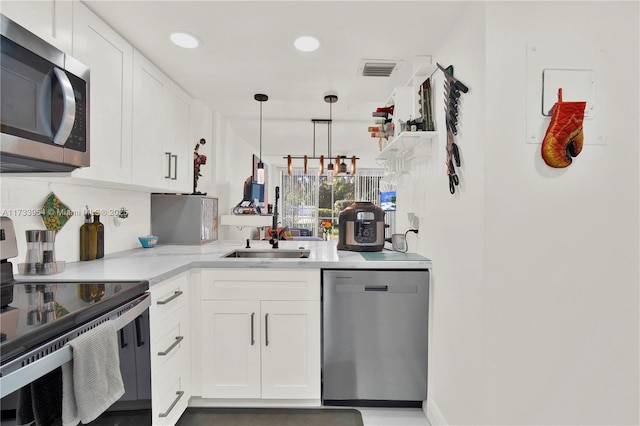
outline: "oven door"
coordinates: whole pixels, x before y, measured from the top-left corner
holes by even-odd
[[[0,404],[2,421],[13,419],[24,421],[36,416],[42,415],[37,406],[43,407],[42,396],[48,392],[55,381],[47,378],[59,372],[61,366],[72,359],[72,350],[66,342],[106,321],[114,321],[118,332],[120,367],[125,387],[125,393],[121,399],[113,404],[100,418],[112,416],[110,410],[143,410],[138,412],[150,416],[151,401],[150,396],[151,383],[150,366],[148,309],[150,305],[150,297],[148,293],[143,294],[67,331],[63,334],[49,340],[2,364],[0,368]],[[27,401],[30,397],[34,398],[33,406]],[[130,377],[136,377],[138,381],[130,382]],[[55,405],[54,399],[44,398]],[[60,414],[54,413],[57,421]],[[34,391],[39,397],[33,397]]]

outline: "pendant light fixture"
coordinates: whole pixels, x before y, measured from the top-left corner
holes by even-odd
[[[335,168],[331,162],[332,154],[331,156],[332,136],[332,107],[333,103],[337,102],[338,98],[335,93],[326,92],[324,98],[325,102],[329,103],[330,111],[330,117],[328,127],[328,153],[329,163],[327,167],[327,183],[331,186],[334,182],[335,173],[340,171],[334,169],[339,169],[339,161],[336,157]]]
[[[314,127],[313,134],[313,156],[304,155],[303,157],[288,155],[282,158],[287,159],[287,171],[290,176],[293,170],[293,159],[303,159],[303,173],[308,175],[308,159],[319,159],[319,175],[325,175],[325,155],[316,156],[316,151],[315,147],[316,143],[316,123],[327,123],[327,154],[328,164],[326,168],[327,183],[332,186],[335,176],[339,174],[347,174],[347,165],[344,161],[348,156],[340,156],[332,157],[332,104],[338,102],[338,96],[333,92],[326,92],[324,96],[325,102],[329,103],[330,109],[330,119],[311,119]],[[350,174],[354,175],[356,171],[356,161],[358,157],[352,155],[351,160]]]
[[[257,168],[257,178],[256,180],[258,184],[265,184],[265,175],[264,164],[261,157],[262,153],[262,103],[268,101],[268,96],[264,94],[255,94],[254,99],[260,103],[260,130],[259,137],[260,149],[259,160]]]

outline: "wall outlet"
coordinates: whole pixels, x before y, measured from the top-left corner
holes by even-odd
[[[408,216],[409,228],[416,229],[417,231],[419,223],[418,217],[415,214],[415,213],[410,212],[406,215]]]

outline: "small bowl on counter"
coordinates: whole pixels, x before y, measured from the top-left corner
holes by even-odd
[[[143,248],[153,248],[157,244],[159,237],[157,236],[146,236],[142,237],[138,237],[138,239]]]

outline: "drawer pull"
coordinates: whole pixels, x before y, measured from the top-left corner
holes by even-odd
[[[177,397],[176,398],[172,403],[166,412],[158,414],[160,418],[168,417],[169,414],[184,394],[184,391],[177,391],[176,393]]]
[[[265,346],[267,346],[269,345],[268,328],[268,319],[269,313],[265,314]]]
[[[177,290],[179,291],[175,291],[173,295],[166,299],[157,301],[158,306],[159,305],[163,305],[168,303],[184,293],[181,291]]]
[[[184,336],[178,336],[174,339],[176,340],[164,351],[158,352],[158,356],[165,356],[174,348],[184,339]]]

